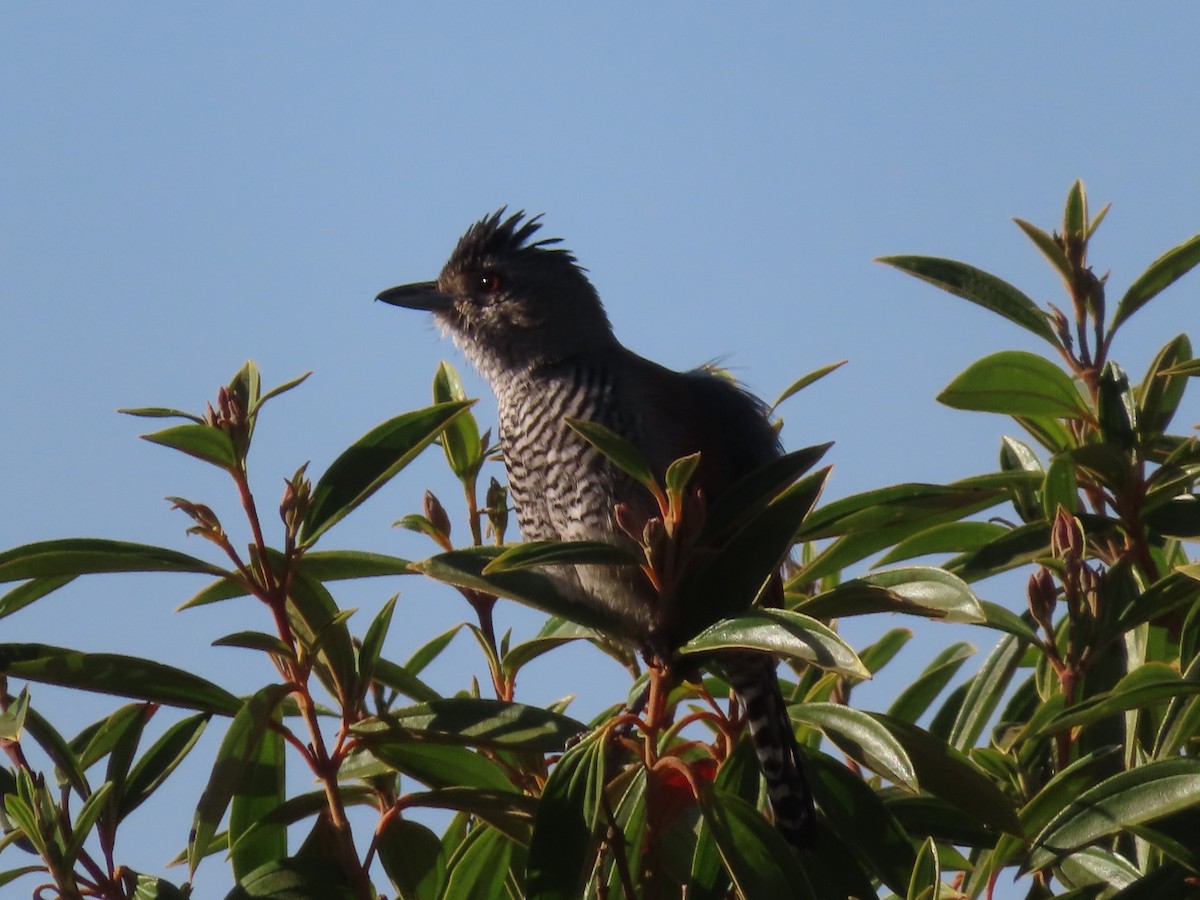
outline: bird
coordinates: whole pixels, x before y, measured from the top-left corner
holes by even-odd
[[[617,518],[646,521],[659,513],[652,495],[570,426],[569,419],[591,420],[617,434],[642,453],[660,479],[673,460],[699,452],[694,481],[706,497],[714,498],[739,479],[778,458],[783,451],[765,403],[711,367],[676,372],[634,353],[619,341],[587,272],[559,238],[540,237],[541,217],[499,209],[468,227],[435,280],[406,284],[383,291],[376,299],[388,304],[428,312],[487,381],[497,398],[500,446],[508,474],[510,496],[524,540],[589,540],[631,545],[632,539]],[[745,710],[777,829],[798,850],[811,845],[816,813],[772,657],[746,651],[718,662]],[[678,639],[658,632],[654,587],[637,566],[550,566],[547,571],[564,597],[615,616],[644,647]]]

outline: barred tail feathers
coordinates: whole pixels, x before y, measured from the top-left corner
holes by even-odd
[[[793,730],[775,670],[775,660],[767,656],[755,654],[724,660],[723,667],[746,713],[753,743],[766,784],[767,796],[774,815],[776,827],[793,846],[801,850],[812,844],[815,819],[813,799],[802,766]]]

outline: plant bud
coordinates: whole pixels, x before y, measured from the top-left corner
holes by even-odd
[[[440,502],[432,492],[427,490],[424,496],[423,512],[426,518],[438,533],[448,539],[451,532],[451,523],[447,514]]]
[[[503,543],[509,519],[508,496],[508,489],[493,477],[490,481],[485,497],[486,511],[491,528],[497,543]],[[483,440],[486,445],[487,439],[486,435]]]
[[[1063,507],[1059,506],[1056,511],[1051,533],[1051,551],[1055,558],[1063,561],[1070,567],[1072,563],[1077,564],[1083,560],[1086,547],[1085,537],[1079,520]]]
[[[1027,590],[1029,609],[1035,621],[1046,631],[1047,635],[1053,635],[1053,614],[1057,599],[1057,587],[1054,582],[1051,572],[1046,567],[1040,567],[1029,579]]]

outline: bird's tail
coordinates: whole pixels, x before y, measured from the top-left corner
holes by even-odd
[[[745,710],[754,746],[766,784],[767,796],[774,815],[776,827],[794,847],[801,849],[811,845],[814,834],[815,812],[812,795],[804,774],[793,730],[777,677],[775,659],[762,654],[739,654],[722,660],[722,667]]]

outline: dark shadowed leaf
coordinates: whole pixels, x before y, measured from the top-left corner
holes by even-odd
[[[976,649],[966,642],[958,642],[941,650],[915,680],[901,691],[888,709],[888,715],[915,724],[958,671],[966,660],[975,654]]]
[[[503,889],[512,864],[513,846],[511,840],[494,828],[485,826],[472,829],[463,842],[456,848],[448,862],[448,875],[443,897],[458,900],[494,900],[507,896]]]
[[[749,900],[763,900],[786,897],[798,900],[816,899],[804,870],[795,852],[755,807],[735,795],[711,787],[701,792],[700,804],[704,819],[710,830],[729,874],[741,895]]]
[[[230,802],[228,827],[231,867],[235,877],[241,879],[261,866],[287,856],[287,830],[285,824],[268,821],[266,817],[285,801],[286,756],[283,735],[267,727],[257,745],[244,759],[244,765]],[[277,706],[272,717],[276,723],[280,720]],[[253,837],[247,834],[253,828]]]
[[[372,744],[372,754],[389,767],[431,788],[438,788],[459,786],[491,791],[511,791],[515,789],[501,764],[471,749],[440,744],[395,741]]]
[[[145,659],[113,654],[91,654],[40,644],[1,644],[0,649],[0,673],[36,682],[54,684],[76,689],[110,694],[182,708],[233,716],[241,706],[241,701],[217,685],[188,672]]]
[[[363,502],[411,461],[455,419],[469,408],[470,402],[463,401],[440,404],[398,416],[373,429],[353,444],[336,459],[313,487],[312,500],[301,527],[302,545],[311,546],[322,534]]]
[[[385,872],[402,900],[438,900],[446,879],[446,858],[440,838],[429,828],[419,823],[393,816],[377,835],[377,853]]]
[[[71,582],[75,576],[71,575],[51,576],[34,578],[9,591],[0,598],[0,618],[3,618],[27,606],[44,596]]]
[[[461,745],[518,748],[541,752],[561,751],[569,739],[585,732],[586,726],[568,717],[535,707],[480,698],[456,697],[420,704],[363,720],[352,727],[352,731],[368,746],[394,741],[429,740]]]
[[[1187,384],[1187,376],[1170,373],[1173,368],[1190,359],[1192,354],[1191,343],[1186,335],[1180,334],[1167,343],[1159,352],[1148,368],[1145,378],[1136,390],[1137,413],[1136,418],[1140,437],[1145,442],[1166,431],[1178,407]]]
[[[257,692],[240,707],[222,741],[207,784],[198,802],[188,843],[188,865],[192,876],[208,847],[248,766],[253,764],[263,735],[268,728],[279,702],[291,691],[287,685],[268,685]]]
[[[95,573],[130,572],[191,572],[217,576],[229,575],[225,570],[197,558],[161,547],[101,539],[73,538],[28,544],[0,553],[0,582],[36,578],[59,578]]]
[[[890,551],[879,559],[878,565],[887,565],[931,554],[950,552],[962,553],[972,551],[1007,531],[1005,527],[995,522],[961,521],[936,525],[921,531],[901,541]]]
[[[567,751],[552,770],[537,809],[529,851],[527,890],[530,898],[541,900],[571,900],[582,895],[581,888],[587,874],[594,832],[599,821],[604,785],[604,768],[605,732],[596,731]]]
[[[1040,733],[1053,734],[1077,726],[1085,726],[1111,715],[1133,709],[1144,709],[1180,696],[1200,694],[1200,682],[1182,679],[1172,667],[1164,663],[1147,662],[1123,677],[1111,691],[1095,694],[1080,701],[1045,725]]]
[[[531,541],[507,546],[482,569],[481,575],[489,576],[499,573],[550,565],[637,565],[642,561],[625,547],[599,541],[549,541]]]
[[[184,719],[171,726],[146,752],[131,769],[126,780],[118,808],[118,819],[123,819],[149,797],[176,768],[193,748],[211,717],[209,714],[198,714]]]
[[[979,672],[968,682],[969,686],[951,731],[949,741],[957,750],[964,751],[974,746],[1001,701],[1027,646],[1026,642],[1015,636],[1006,633],[1000,640],[984,662]]]
[[[249,874],[226,896],[225,900],[319,900],[356,900],[356,895],[341,868],[333,860],[317,857],[283,859],[269,863]]]
[[[895,256],[881,258],[877,261],[890,265],[995,312],[1058,347],[1059,343],[1044,314],[1030,298],[1013,286],[991,274],[966,264],[947,259],[919,256]]]

